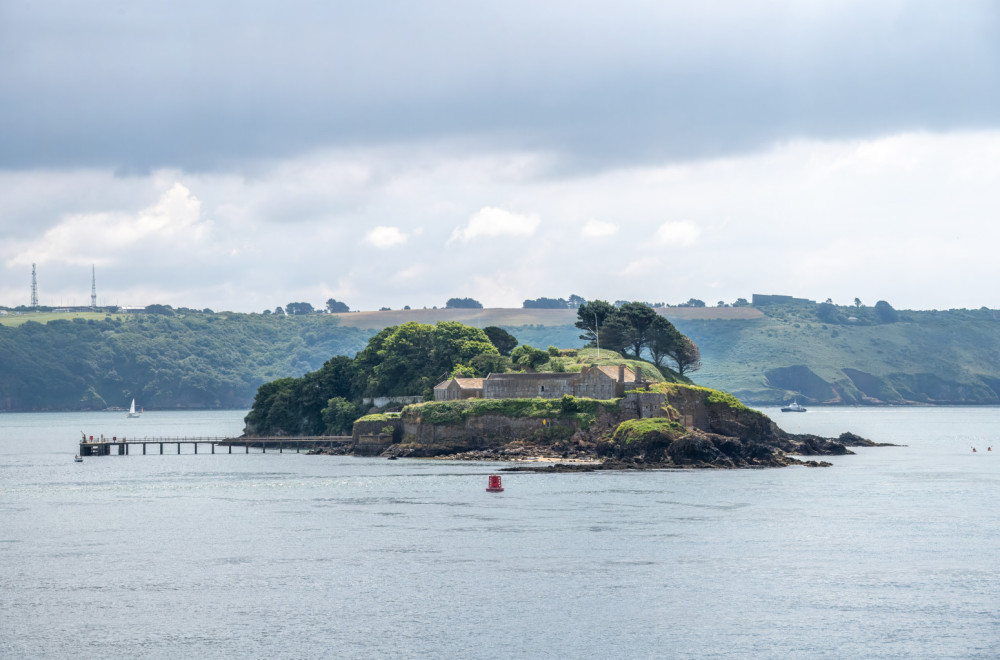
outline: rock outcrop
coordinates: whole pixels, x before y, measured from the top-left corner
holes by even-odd
[[[368,428],[372,422],[360,422],[355,432],[357,454],[397,457],[442,457],[465,460],[518,461],[534,458],[577,461],[571,464],[521,466],[513,469],[543,470],[777,467],[794,464],[821,466],[830,463],[801,460],[795,456],[825,456],[851,454],[849,447],[877,445],[848,432],[835,439],[785,433],[763,413],[743,406],[731,395],[701,387],[660,383],[642,391],[627,392],[625,398],[603,401],[565,397],[557,400],[527,399],[433,402],[407,406],[391,427]],[[373,430],[382,432],[375,443]]]

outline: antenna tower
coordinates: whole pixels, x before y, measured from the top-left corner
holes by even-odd
[[[32,272],[31,295],[31,307],[39,307],[37,289],[36,267],[34,263],[32,265]]]
[[[96,277],[95,268],[92,264],[92,283],[91,302],[91,306],[92,310],[96,310],[97,305],[96,284]]]

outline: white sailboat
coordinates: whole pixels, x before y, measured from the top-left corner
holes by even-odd
[[[140,413],[136,412],[135,404],[135,400],[133,397],[131,404],[130,409],[127,415],[127,418],[135,418],[140,417]]]

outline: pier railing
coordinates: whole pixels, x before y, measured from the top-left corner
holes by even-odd
[[[193,454],[199,454],[198,447],[208,445],[211,454],[216,454],[216,447],[225,447],[231,455],[233,447],[243,447],[246,453],[250,453],[251,448],[258,449],[264,454],[269,449],[276,449],[282,454],[285,448],[293,449],[298,453],[305,449],[341,446],[352,442],[352,436],[302,436],[298,437],[276,436],[242,437],[237,438],[219,437],[124,437],[90,436],[84,435],[79,446],[81,456],[96,456],[111,455],[115,447],[117,455],[128,455],[140,447],[143,455],[147,454],[147,448],[151,445],[158,448],[158,454],[164,454],[164,447],[176,446],[176,454],[182,454],[182,446],[193,447]]]

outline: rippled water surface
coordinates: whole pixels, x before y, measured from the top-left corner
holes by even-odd
[[[628,658],[665,657],[996,657],[1000,651],[1000,408],[929,408],[925,409],[815,409],[801,415],[766,410],[787,430],[835,435],[845,430],[908,447],[859,449],[857,455],[831,458],[835,467],[759,470],[505,475],[502,495],[484,492],[492,464],[250,453],[91,457],[72,463],[80,433],[130,436],[233,435],[241,429],[243,412],[149,413],[134,421],[120,413],[0,414],[0,657],[451,657]]]

